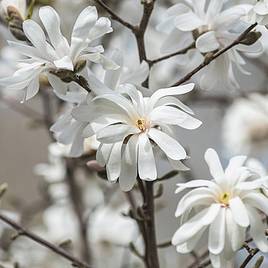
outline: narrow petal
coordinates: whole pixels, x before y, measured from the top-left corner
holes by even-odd
[[[248,206],[247,208],[250,220],[250,227],[249,232],[255,243],[259,249],[263,252],[267,253],[268,251],[268,243],[267,238],[265,234],[265,226],[261,219],[260,215],[258,214],[256,210]]]
[[[217,255],[221,253],[223,251],[225,243],[225,208],[221,208],[219,211],[218,215],[216,216],[209,229],[209,240],[208,245],[209,251],[213,254]]]
[[[242,227],[246,227],[250,224],[248,215],[247,210],[244,204],[239,197],[235,197],[230,200],[229,205],[235,222]]]
[[[59,16],[55,10],[52,7],[48,6],[44,6],[46,7],[41,7],[39,10],[39,16],[44,26],[49,37],[51,43],[59,55],[63,55],[64,53],[66,56],[69,52],[69,45],[65,37],[62,35],[60,27],[60,20]]]
[[[214,149],[210,148],[206,151],[205,155],[205,159],[207,163],[211,174],[216,181],[217,183],[221,183],[224,181],[225,175],[224,177],[224,172],[221,164],[217,153]]]
[[[156,165],[151,143],[148,138],[147,134],[143,133],[139,135],[139,139],[138,141],[139,145],[138,158],[138,169],[140,178],[144,180],[154,180],[157,178],[157,174]]]
[[[175,25],[179,30],[184,31],[192,31],[198,28],[204,24],[204,23],[194,12],[190,11],[190,12],[185,13],[177,16],[175,19]]]
[[[174,160],[181,160],[186,158],[186,152],[182,146],[174,139],[165,133],[159,130],[152,128],[149,132],[148,134],[151,139],[159,146],[161,150],[163,150],[166,155],[170,158]]]
[[[121,169],[121,154],[122,142],[117,142],[119,143],[115,143],[112,148],[111,151],[108,162],[106,166],[107,175],[109,180],[110,181],[114,182],[119,178]]]
[[[121,172],[119,179],[120,188],[124,191],[130,191],[133,187],[136,181],[137,175],[137,161],[138,141],[138,137],[134,134],[129,140],[126,146],[122,161],[122,165]]]
[[[201,51],[199,52],[205,53],[217,50],[220,46],[220,45],[217,39],[214,31],[210,31],[208,32],[207,32],[198,37],[198,38],[196,41],[196,48],[197,48]]]

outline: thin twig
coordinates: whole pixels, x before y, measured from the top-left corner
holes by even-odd
[[[195,42],[193,43],[187,47],[178,51],[175,52],[161,57],[153,60],[148,60],[149,65],[152,66],[155,64],[156,64],[163,61],[171,58],[175,56],[180,55],[187,53],[187,51],[195,47]]]
[[[73,256],[68,252],[57,246],[47,241],[35,234],[25,229],[17,223],[9,218],[2,214],[0,214],[0,220],[11,226],[13,228],[19,233],[19,236],[24,236],[49,249],[58,255],[70,261],[75,267],[86,268],[92,268],[90,265],[80,260]]]
[[[205,57],[205,60],[198,66],[193,70],[186,75],[173,85],[174,86],[178,86],[189,80],[190,78],[201,70],[217,58],[235,46],[239,44],[240,44],[241,41],[246,38],[247,34],[257,26],[257,22],[249,27],[235,40],[232,43],[216,53],[209,56]]]

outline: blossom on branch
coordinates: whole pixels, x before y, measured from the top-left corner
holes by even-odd
[[[173,167],[179,170],[183,170],[187,169],[180,161],[187,158],[187,154],[185,150],[175,138],[173,131],[173,126],[179,126],[183,128],[192,130],[197,128],[201,125],[201,121],[191,116],[192,110],[173,96],[180,95],[190,92],[193,88],[195,84],[189,84],[171,88],[165,88],[157,90],[151,97],[143,97],[142,93],[136,89],[136,87],[130,84],[125,84],[120,87],[121,94],[116,93],[97,96],[94,100],[96,108],[97,119],[92,121],[91,126],[98,140],[101,144],[98,149],[97,156],[97,161],[102,165],[106,167],[108,178],[111,182],[115,182],[119,177],[119,183],[122,190],[127,191],[131,190],[135,183],[137,177],[143,180],[152,181],[157,179],[157,172],[154,149],[160,148],[163,151]],[[74,111],[76,119],[81,121],[86,120],[88,116],[85,108],[79,107]]]
[[[39,89],[39,75],[44,72],[52,87],[61,94],[67,93],[67,86],[61,80],[67,82],[71,82],[71,78],[67,76],[81,71],[88,61],[101,64],[104,68],[111,69],[116,69],[118,66],[102,54],[104,50],[102,46],[90,46],[91,42],[112,31],[110,19],[102,17],[98,19],[97,9],[92,6],[85,8],[78,17],[74,25],[70,45],[66,38],[62,35],[60,27],[60,19],[57,13],[52,7],[46,6],[39,9],[39,15],[50,41],[47,41],[46,35],[42,28],[33,20],[27,20],[23,22],[23,31],[32,46],[17,42],[9,41],[9,45],[17,50],[22,54],[27,57],[25,60],[20,61],[18,65],[19,69],[15,72],[13,76],[1,79],[0,84],[10,90],[24,90],[24,96],[23,101],[27,100],[36,95]],[[54,75],[60,72],[60,78]]]
[[[176,247],[177,251],[181,253],[189,253],[194,249],[203,235],[207,237],[208,241],[208,249],[210,253],[210,258],[213,266],[218,268],[227,267],[227,263],[231,261],[235,254],[243,245],[245,241],[247,228],[257,247],[263,252],[268,252],[268,242],[265,235],[265,225],[263,222],[259,210],[268,215],[268,198],[260,191],[268,180],[268,176],[260,177],[248,167],[244,166],[246,160],[246,156],[237,156],[232,158],[224,171],[217,154],[213,149],[208,149],[205,154],[205,158],[212,176],[214,180],[195,180],[185,183],[179,183],[176,193],[192,188],[196,188],[183,196],[178,205],[176,212],[176,217],[182,217],[183,223],[173,236],[172,242]],[[194,211],[194,215],[190,213]]]
[[[210,53],[214,53],[226,47],[239,37],[239,36],[246,28],[240,19],[247,14],[252,7],[248,4],[235,5],[227,9],[224,9],[224,0],[190,0],[187,5],[180,3],[173,6],[168,9],[162,23],[158,24],[158,29],[168,34],[167,38],[164,42],[162,48],[164,52],[173,49],[182,49],[195,42],[196,49],[190,49],[186,59],[188,63],[185,68],[188,72],[187,66],[191,60],[191,66],[197,66],[203,62]],[[223,88],[238,89],[239,85],[234,70],[234,68],[244,74],[250,74],[242,67],[247,63],[241,55],[247,55],[254,56],[259,55],[262,51],[261,43],[254,39],[253,44],[241,44],[232,48],[209,64],[201,73],[199,80],[200,85],[202,89],[214,90],[216,88],[225,89]]]

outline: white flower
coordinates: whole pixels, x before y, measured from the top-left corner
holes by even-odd
[[[2,0],[0,4],[2,9],[4,10],[5,14],[8,14],[8,10],[10,7],[15,8],[17,12],[21,15],[22,19],[25,19],[27,15],[27,5],[26,0]]]
[[[268,242],[265,235],[265,226],[261,218],[259,210],[268,215],[268,199],[260,190],[268,177],[258,177],[243,165],[246,159],[246,156],[237,156],[232,158],[224,172],[217,154],[213,149],[208,149],[205,154],[205,159],[209,167],[213,180],[195,180],[185,183],[178,184],[177,193],[190,188],[197,188],[187,193],[180,201],[175,214],[177,217],[181,216],[188,218],[193,209],[197,209],[192,217],[182,224],[173,237],[172,242],[176,247],[177,251],[181,253],[189,253],[194,249],[204,233],[208,228],[208,247],[212,263],[214,267],[226,267],[226,262],[231,261],[234,256],[235,252],[239,250],[245,241],[246,231],[249,227],[249,233],[260,250],[264,252],[268,252]]]
[[[93,91],[89,94],[82,94],[75,92],[67,92],[67,98],[62,95],[58,96],[68,102],[78,104],[79,109],[84,111],[86,118],[81,119],[75,116],[77,108],[73,106],[67,109],[63,115],[56,122],[51,129],[55,134],[56,139],[61,143],[68,145],[71,145],[70,156],[75,157],[79,156],[87,150],[87,145],[89,140],[89,136],[88,132],[92,134],[92,129],[90,125],[91,120],[96,117],[94,107],[92,100],[93,96],[110,93],[113,95],[114,91],[120,92],[122,83],[133,83],[141,89],[141,83],[147,78],[149,71],[148,63],[143,62],[131,71],[124,66],[124,60],[120,51],[115,49],[110,59],[121,67],[116,70],[106,70],[103,78],[104,82],[103,84],[93,73],[89,72],[87,76],[90,82],[90,86]],[[99,147],[99,142],[93,142],[90,147],[95,150]]]
[[[242,16],[245,16],[250,9],[252,5],[236,5],[224,10],[223,9],[224,0],[192,0],[186,5],[179,3],[173,6],[167,10],[165,19],[157,28],[169,34],[162,47],[163,51],[168,51],[174,49],[182,49],[194,42],[198,51],[194,50],[189,51],[192,54],[200,54],[200,57],[190,55],[195,61],[194,65],[198,65],[203,62],[204,58],[203,54],[219,50],[229,45],[241,34],[245,27],[240,20]],[[200,86],[204,89],[227,88],[236,89],[240,87],[233,72],[234,65],[241,73],[250,74],[242,68],[247,62],[241,57],[241,53],[250,53],[254,55],[262,52],[261,42],[257,42],[251,46],[239,45],[232,48],[215,60],[204,69],[200,78]]]
[[[226,147],[230,153],[264,153],[268,150],[266,150],[268,142],[268,121],[267,108],[268,102],[267,97],[262,96],[257,94],[252,94],[246,99],[239,99],[233,103],[227,111],[223,121],[223,139]]]
[[[26,45],[21,43],[9,41],[9,44],[28,58],[19,64],[19,68],[12,77],[5,78],[0,80],[0,85],[6,86],[9,90],[22,90],[25,92],[24,101],[29,99],[36,95],[39,89],[39,76],[42,72],[46,74],[50,83],[54,89],[59,91],[60,94],[66,93],[67,87],[59,78],[51,74],[50,71],[61,69],[70,71],[74,71],[76,65],[83,61],[90,61],[101,64],[106,68],[116,69],[118,66],[102,55],[103,47],[101,46],[89,47],[90,43],[95,40],[112,31],[111,24],[108,18],[102,17],[98,19],[96,7],[90,6],[84,9],[78,17],[73,28],[70,45],[66,38],[62,35],[60,27],[60,19],[57,13],[52,7],[46,6],[39,9],[39,16],[45,28],[47,34],[49,38],[49,43],[46,39],[46,35],[40,26],[32,20],[26,20],[23,24],[23,31],[33,46]]]
[[[245,17],[246,21],[247,21],[252,24],[256,22],[261,25],[267,25],[268,23],[268,1],[266,0],[258,0],[253,7]]]
[[[154,181],[157,177],[157,173],[154,152],[154,144],[162,150],[175,168],[180,169],[187,169],[180,161],[187,157],[186,151],[174,137],[172,126],[176,125],[186,129],[197,129],[202,123],[187,113],[193,114],[192,110],[190,109],[176,98],[173,96],[184,94],[190,92],[193,88],[195,84],[189,84],[171,88],[158,89],[151,97],[143,97],[141,92],[136,89],[134,85],[128,84],[120,86],[121,94],[106,94],[95,97],[96,109],[100,116],[90,124],[96,134],[97,138],[101,143],[97,153],[97,161],[102,165],[106,165],[107,174],[110,181],[115,182],[119,177],[119,183],[122,190],[127,191],[131,189],[135,185],[137,175],[143,180]],[[90,114],[85,107],[79,107],[72,113],[79,121],[86,121]]]

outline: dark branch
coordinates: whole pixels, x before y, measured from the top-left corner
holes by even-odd
[[[4,215],[0,214],[0,220],[4,222],[9,225],[17,231],[18,231],[19,236],[24,236],[49,249],[58,255],[70,261],[75,267],[84,268],[93,268],[88,264],[86,263],[81,261],[67,252],[61,248],[47,241],[35,234],[25,229],[17,223],[10,219]]]

